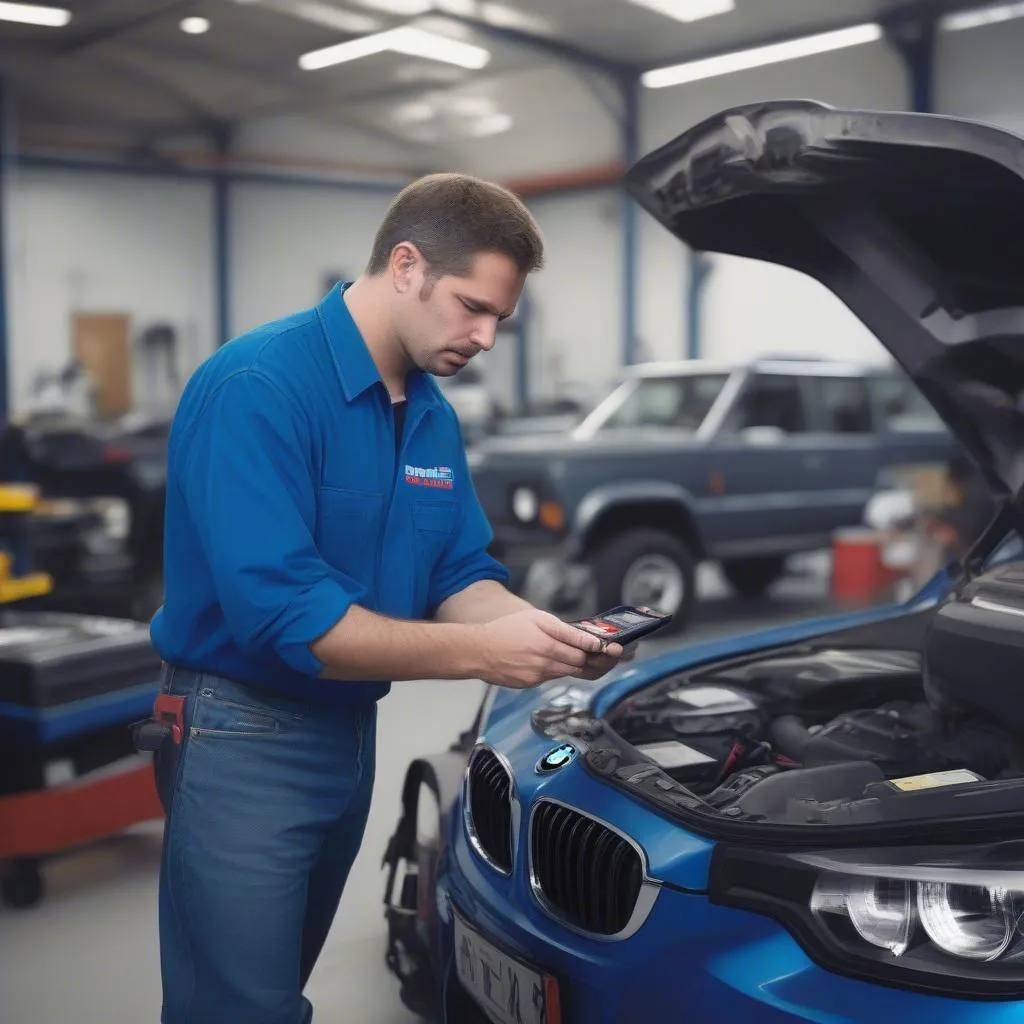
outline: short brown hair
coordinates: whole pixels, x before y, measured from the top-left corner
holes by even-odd
[[[407,185],[392,202],[376,234],[367,270],[370,275],[382,274],[396,245],[408,241],[417,247],[428,264],[430,277],[468,275],[475,255],[485,252],[494,252],[509,256],[524,275],[543,267],[543,243],[539,227],[524,203],[508,189],[494,183],[464,174],[442,173],[424,176]]]

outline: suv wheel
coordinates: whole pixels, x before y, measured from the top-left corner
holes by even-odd
[[[672,621],[660,631],[663,636],[679,633],[687,626],[695,601],[695,563],[686,546],[671,534],[655,529],[637,529],[615,536],[594,552],[590,559],[595,579],[598,611],[620,604],[645,605],[673,615]]]
[[[725,562],[722,566],[724,575],[734,590],[741,596],[747,598],[761,597],[783,574],[785,567],[785,559],[778,557],[760,557]]]

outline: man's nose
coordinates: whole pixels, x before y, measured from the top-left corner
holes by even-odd
[[[483,351],[490,351],[494,346],[496,338],[496,323],[489,323],[485,325],[479,325],[475,327],[471,335],[471,340],[473,344]]]

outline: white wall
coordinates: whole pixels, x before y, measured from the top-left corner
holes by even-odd
[[[582,381],[597,383],[613,378],[619,365],[622,331],[621,202],[616,190],[602,190],[529,200],[545,239],[546,265],[529,283],[532,312],[530,327],[531,395],[550,399],[561,393],[561,384]]]
[[[316,170],[318,164],[329,165],[340,174],[344,171],[357,172],[364,169],[382,176],[404,172],[415,166],[432,162],[433,158],[430,148],[395,141],[351,127],[336,125],[331,122],[296,116],[277,116],[254,120],[241,124],[232,140],[232,149],[240,156],[267,157],[282,162],[293,161],[299,169]]]
[[[938,112],[987,122],[1024,135],[1024,19],[1017,19],[1010,22],[963,31],[939,34],[935,67],[936,83],[934,106]]]
[[[322,298],[324,275],[332,271],[352,278],[360,273],[369,254],[375,232],[393,193],[342,190],[298,185],[239,183],[231,189],[231,265],[233,274],[230,330],[236,334],[271,319],[308,307]]]
[[[17,170],[9,186],[8,219],[10,265],[8,270],[10,402],[13,414],[24,410],[31,380],[40,370],[53,371],[65,366],[71,358],[71,317],[76,312],[128,313],[131,317],[133,334],[158,319],[178,328],[183,373],[211,350],[214,336],[212,190],[207,183],[71,171]],[[139,360],[135,361],[136,398],[145,399],[145,376]]]
[[[12,393],[16,410],[34,371],[59,366],[67,359],[71,310],[126,310],[139,327],[159,317],[179,324],[185,344],[202,357],[215,343],[212,190],[204,183],[69,172],[20,171],[8,192]],[[493,98],[515,117],[513,130],[484,140],[464,141],[439,152],[425,145],[405,145],[340,126],[294,118],[272,118],[245,126],[234,142],[239,152],[280,156],[303,163],[336,162],[399,176],[434,167],[455,167],[504,181],[607,164],[618,156],[618,128],[580,79],[568,70],[549,67],[490,80]],[[533,394],[550,398],[563,383],[584,380],[598,386],[616,373],[622,345],[621,204],[611,188],[529,199],[548,241],[548,267],[529,284],[535,314],[531,357]],[[231,329],[236,332],[317,301],[327,272],[358,273],[391,193],[283,185],[241,184],[232,187],[232,264]],[[764,352],[815,352],[850,358],[884,358],[882,350],[855,318],[821,286],[791,271],[722,256],[705,292],[703,350],[710,357],[748,358]],[[713,112],[753,99],[803,97],[841,105],[898,109],[906,104],[908,85],[903,65],[887,45],[880,43],[680,87],[643,92],[641,150],[648,151]],[[1024,132],[1024,19],[1007,24],[940,36],[936,64],[936,105],[943,112],[982,119]],[[684,354],[688,252],[643,212],[639,213],[637,328],[642,358],[673,358]]]
[[[702,354],[711,358],[744,359],[767,353],[809,353],[878,360],[885,358],[884,350],[856,318],[820,284],[794,271],[736,257],[718,256],[713,258],[714,270],[703,293]],[[661,144],[710,115],[744,102],[775,98],[807,98],[835,105],[884,109],[904,109],[908,88],[902,64],[886,44],[879,43],[681,86],[644,92],[642,146],[645,151]],[[641,330],[646,333],[663,324],[665,337],[684,337],[679,317],[685,317],[685,269],[689,259],[685,249],[671,262],[666,255],[665,231],[645,230],[640,259],[642,290]]]

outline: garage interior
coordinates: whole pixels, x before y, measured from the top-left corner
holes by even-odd
[[[978,120],[1024,135],[1024,4],[937,0],[524,0],[68,0],[53,4],[0,4],[0,421],[14,429],[0,446],[5,482],[24,482],[26,458],[38,469],[38,563],[52,578],[52,591],[14,595],[10,609],[105,616],[145,624],[160,602],[161,462],[169,419],[186,380],[208,355],[244,331],[315,303],[333,284],[360,274],[377,225],[396,191],[422,173],[454,169],[502,182],[525,198],[544,232],[548,258],[492,350],[446,387],[472,450],[496,435],[567,434],[636,367],[701,360],[730,369],[769,360],[882,367],[890,357],[862,323],[816,281],[771,265],[686,250],[624,193],[621,176],[636,160],[712,114],[745,102],[801,98],[847,108],[937,113]],[[160,1016],[156,899],[162,823],[152,819],[46,859],[41,866],[44,893],[28,907],[0,903],[0,1018],[6,1024],[128,1024]],[[405,766],[417,754],[445,747],[474,720],[482,685],[425,680],[398,684],[380,708],[376,793],[364,844],[309,992],[318,1020],[412,1024],[384,958],[381,857],[396,820]],[[640,658],[683,644],[823,614],[837,602],[839,557],[851,570],[861,605],[888,598],[894,575],[872,572],[879,551],[851,529],[846,544],[798,552],[772,587],[745,597],[713,559],[698,567],[696,610],[682,635],[642,643]],[[66,758],[44,765],[47,788],[68,781]]]

